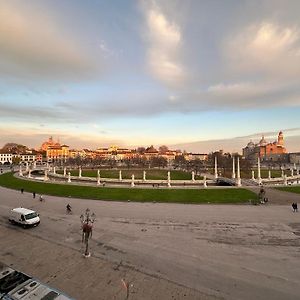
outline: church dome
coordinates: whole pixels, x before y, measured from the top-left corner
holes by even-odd
[[[251,140],[247,145],[247,147],[251,148],[255,147],[255,145]]]
[[[259,143],[260,146],[264,146],[268,143],[267,142],[264,137],[263,135]]]

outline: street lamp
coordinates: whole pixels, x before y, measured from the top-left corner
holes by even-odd
[[[84,214],[81,215],[80,218],[82,226],[82,243],[86,244],[85,245],[85,250],[84,255],[85,257],[89,257],[90,256],[89,247],[89,243],[88,245],[89,240],[92,236],[92,232],[93,224],[95,221],[96,216],[95,215],[94,213],[91,213],[89,208],[87,208]]]

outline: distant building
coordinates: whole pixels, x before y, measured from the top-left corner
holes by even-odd
[[[156,150],[152,144],[150,147],[146,148],[145,153],[144,151],[144,156],[146,159],[150,159],[154,157],[158,157],[159,155],[159,151],[157,149]]]
[[[58,141],[56,142],[54,141],[52,135],[47,141],[43,142],[40,148],[40,150],[46,152],[46,158],[47,162],[52,162],[59,161],[64,162],[70,157],[70,153],[69,146],[64,144],[65,145],[61,145]]]
[[[21,154],[5,153],[1,152],[3,153],[0,153],[0,165],[16,163],[16,162],[21,163],[33,163],[35,160],[36,162],[36,154],[30,153]]]
[[[13,154],[9,153],[0,153],[0,165],[8,164],[12,164],[13,158]]]
[[[289,162],[295,164],[300,164],[300,152],[296,152],[298,153],[289,153]]]
[[[259,142],[260,143],[255,144],[251,141],[249,142],[245,148],[243,148],[243,154],[244,158],[253,162],[256,162],[258,157],[263,161],[272,161],[276,162],[281,161],[287,161],[288,159],[288,155],[286,154],[286,150],[284,146],[284,140],[282,131],[280,131],[278,135],[277,141],[272,142],[268,143],[263,136]]]
[[[166,161],[171,161],[175,160],[175,159],[177,155],[178,157],[179,153],[178,151],[174,150],[167,150],[163,153],[159,153],[159,156],[164,158],[168,160]],[[181,156],[182,154],[181,152],[180,154]]]
[[[204,161],[208,159],[208,154],[194,153],[183,153],[184,157],[187,161],[198,160]]]
[[[35,161],[36,161],[36,154],[31,154],[25,153],[27,154],[21,154],[17,156],[20,158],[20,162],[24,162],[27,163],[25,162],[31,163]]]
[[[43,142],[40,148],[41,151],[47,151],[48,147],[58,145],[60,145],[59,142],[55,143],[52,136],[47,140],[48,141]]]
[[[36,152],[36,162],[40,164],[43,162],[43,154],[40,152]]]
[[[108,148],[98,148],[96,151],[96,157],[98,157],[104,159],[110,159],[118,161],[131,158],[135,156],[136,152],[137,151],[126,148],[120,148],[117,146],[111,146]]]
[[[61,145],[57,143],[56,144],[52,146],[48,146],[46,153],[47,161],[50,162],[60,161],[61,162],[66,162],[66,160],[70,157],[69,154],[69,146],[67,145]]]

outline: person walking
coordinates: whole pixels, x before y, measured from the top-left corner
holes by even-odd
[[[298,210],[297,203],[292,203],[293,212],[297,212]]]
[[[21,188],[21,194],[23,194],[24,190],[24,188]]]
[[[33,198],[37,197],[36,196],[35,190],[33,193]]]

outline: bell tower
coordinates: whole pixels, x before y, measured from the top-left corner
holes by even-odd
[[[284,144],[283,134],[281,130],[278,135],[278,143],[277,141],[278,146],[282,146],[283,148]]]

